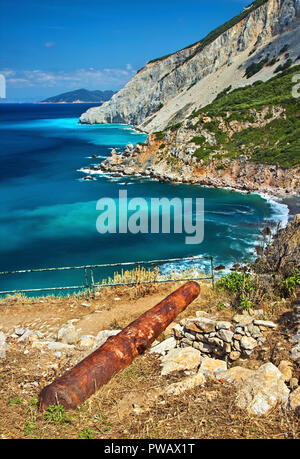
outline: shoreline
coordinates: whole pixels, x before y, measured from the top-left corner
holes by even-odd
[[[141,173],[128,174],[120,172],[98,169],[83,168],[78,171],[88,175],[99,175],[114,178],[134,178],[139,179],[141,178],[160,182],[171,183],[204,187],[214,189],[223,189],[229,191],[237,192],[243,194],[254,194],[258,195],[275,206],[277,205],[284,206],[288,209],[286,225],[290,219],[300,212],[300,195],[294,193],[284,194],[281,192],[275,192],[275,190],[264,190],[242,189],[238,187],[234,187],[231,185],[227,187],[220,187],[213,185],[205,185],[200,183],[174,180],[162,180],[157,177],[148,176]]]

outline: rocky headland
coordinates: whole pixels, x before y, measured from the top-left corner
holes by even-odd
[[[247,192],[256,192],[281,197],[297,195],[300,191],[299,172],[298,168],[289,169],[274,165],[268,165],[251,162],[247,156],[242,154],[237,159],[227,158],[223,160],[213,159],[207,164],[199,163],[194,155],[196,148],[187,139],[193,134],[187,130],[177,141],[173,135],[166,146],[166,140],[157,140],[155,135],[150,135],[145,144],[127,145],[123,152],[117,152],[114,148],[109,157],[97,165],[81,169],[91,177],[95,174],[108,173],[115,177],[129,176],[146,177],[164,182],[176,182],[220,188],[230,188]]]
[[[239,15],[213,31],[206,37],[198,42],[179,51],[153,60],[137,73],[126,86],[100,107],[91,108],[81,116],[80,123],[118,123],[132,125],[149,133],[159,131],[187,117],[194,111],[211,103],[219,93],[230,86],[234,89],[259,81],[267,81],[272,77],[275,69],[290,59],[293,63],[299,55],[300,24],[300,0],[256,0]],[[247,69],[259,63],[259,71],[247,73]],[[268,65],[261,65],[263,61],[268,61]]]
[[[111,156],[98,165],[87,169],[90,176],[96,173],[109,173],[116,176],[131,175],[145,176],[162,181],[190,183],[213,187],[228,187],[248,192],[259,192],[278,196],[297,195],[300,189],[299,171],[300,161],[300,99],[295,92],[295,82],[300,72],[299,40],[300,36],[300,0],[256,0],[239,15],[213,31],[202,40],[177,52],[151,61],[133,77],[131,81],[108,102],[99,107],[92,108],[81,116],[80,123],[126,123],[135,129],[150,134],[145,144],[128,145],[122,153],[113,150]]]

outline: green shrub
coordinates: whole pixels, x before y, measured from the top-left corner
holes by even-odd
[[[287,277],[282,283],[282,285],[284,292],[286,292],[289,296],[294,294],[296,290],[296,288],[300,286],[300,269],[296,269],[295,273],[291,276]]]
[[[160,132],[155,132],[154,134],[157,140],[163,140],[165,135],[165,132],[163,131],[158,131]]]
[[[211,150],[203,148],[198,148],[193,155],[196,159],[200,161],[201,160],[208,158],[210,156]]]
[[[268,62],[268,57],[265,58],[258,62],[254,62],[247,67],[245,75],[247,78],[248,79],[258,73]]]
[[[236,301],[239,306],[244,310],[249,310],[253,305],[251,299],[251,295],[254,289],[254,283],[251,275],[246,273],[240,273],[235,271],[222,277],[216,284],[217,290],[223,290],[231,292],[236,294]]]
[[[11,405],[18,405],[22,404],[22,402],[19,397],[11,397],[10,399],[9,397],[8,404]]]
[[[170,129],[172,133],[173,132],[177,130],[182,126],[182,122],[178,122],[180,123],[177,123],[168,127],[169,131]]]
[[[240,273],[235,271],[233,272],[221,277],[218,281],[216,285],[217,289],[224,289],[235,293],[239,292],[242,288],[250,290],[253,288],[253,284],[252,279],[250,274]]]
[[[48,409],[46,411],[44,416],[46,421],[51,422],[55,424],[62,424],[71,422],[71,418],[67,416],[64,407],[61,405],[49,405]]]
[[[95,433],[89,428],[85,428],[78,434],[78,438],[81,439],[94,439],[95,437]]]
[[[289,68],[289,66],[290,68],[293,62],[292,59],[287,59],[285,63],[278,66],[274,71],[275,74],[283,71]]]
[[[195,137],[191,139],[191,142],[196,144],[197,145],[203,145],[206,141],[205,137],[203,136],[195,136]]]

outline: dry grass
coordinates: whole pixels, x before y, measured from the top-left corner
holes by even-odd
[[[300,433],[299,421],[290,413],[282,410],[279,406],[265,417],[251,417],[237,409],[234,404],[235,393],[231,386],[227,386],[219,382],[210,382],[203,388],[199,388],[188,391],[180,396],[167,397],[161,396],[144,411],[138,414],[133,411],[137,393],[146,393],[182,378],[181,373],[168,378],[159,376],[158,359],[147,354],[136,359],[130,367],[117,375],[96,394],[73,412],[66,413],[65,422],[59,424],[45,420],[44,414],[38,412],[36,407],[31,405],[32,397],[37,398],[38,390],[32,388],[25,397],[21,391],[11,390],[13,380],[15,384],[22,379],[17,374],[20,369],[10,367],[1,377],[0,408],[1,413],[0,430],[2,438],[77,438],[85,432],[92,432],[96,439],[153,439],[160,438],[167,439],[202,438],[211,439],[234,438],[298,438]],[[120,419],[119,412],[119,401],[126,397],[132,396],[132,406],[128,405],[128,414]],[[50,382],[54,375],[49,373],[44,383]],[[26,381],[34,379],[34,375],[27,375]],[[4,392],[3,387],[10,388]],[[26,366],[26,358],[22,365]],[[19,400],[21,404],[14,404]]]
[[[74,438],[90,436],[101,439],[141,439],[148,438],[179,439],[208,438],[300,438],[300,422],[290,413],[278,407],[265,417],[251,417],[237,409],[234,403],[235,394],[233,388],[219,382],[211,382],[204,387],[191,390],[179,396],[167,397],[161,394],[158,399],[153,399],[152,394],[173,382],[179,381],[185,375],[179,372],[170,376],[160,376],[159,359],[148,352],[134,361],[128,368],[118,374],[105,386],[72,413],[68,412],[59,424],[45,418],[34,404],[41,389],[74,365],[83,358],[82,351],[76,350],[57,359],[52,354],[27,347],[28,353],[23,354],[25,347],[11,340],[6,359],[0,362],[0,438]],[[143,286],[104,288],[95,299],[87,298],[88,307],[81,307],[82,298],[71,297],[63,299],[48,297],[42,299],[8,298],[0,302],[0,312],[1,326],[7,321],[7,328],[13,327],[13,320],[29,317],[31,322],[35,318],[51,317],[58,321],[58,326],[72,318],[80,319],[78,323],[82,324],[90,318],[93,325],[99,315],[95,311],[101,307],[112,328],[122,328],[167,295],[182,283],[178,282],[171,284],[148,284]],[[243,364],[251,368],[256,368],[266,361],[271,361],[277,365],[281,359],[289,358],[291,329],[291,303],[282,303],[271,306],[266,304],[265,309],[270,317],[279,319],[280,326],[276,333],[269,336],[263,350],[258,350]],[[229,307],[220,312],[219,304],[230,300],[224,293],[213,290],[208,283],[202,283],[200,296],[175,320],[193,316],[199,310],[206,311],[216,316],[230,319],[236,311]],[[295,376],[299,377],[299,368],[294,368]]]

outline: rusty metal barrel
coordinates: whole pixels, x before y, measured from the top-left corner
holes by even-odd
[[[166,328],[200,293],[200,287],[198,283],[191,281],[186,283],[168,296],[154,307],[147,311],[116,335],[111,337],[101,346],[70,370],[42,390],[39,396],[39,407],[41,411],[45,410],[51,405],[61,405],[66,409],[74,409],[81,404],[112,378],[117,373],[131,364],[135,357],[143,353]]]

